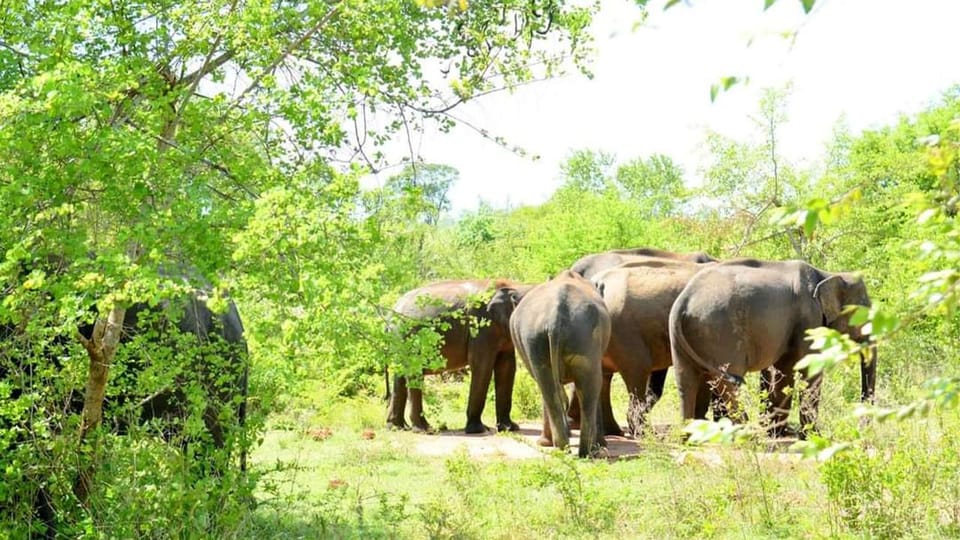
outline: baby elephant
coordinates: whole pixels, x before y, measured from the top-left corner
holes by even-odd
[[[565,411],[565,397],[562,384],[574,381],[581,408],[580,457],[593,456],[605,443],[601,430],[599,397],[602,381],[601,360],[610,339],[611,326],[610,317],[601,296],[590,282],[568,269],[555,278],[530,290],[518,304],[510,320],[511,337],[526,366],[540,388],[544,405],[544,442],[552,441],[557,448],[566,448],[569,444],[569,431]]]

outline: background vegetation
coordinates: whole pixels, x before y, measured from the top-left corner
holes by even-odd
[[[33,502],[40,485],[53,494],[66,537],[305,537],[764,536],[934,537],[960,535],[960,422],[956,408],[960,318],[954,309],[960,280],[960,229],[957,225],[960,91],[950,88],[924,112],[876,131],[838,134],[818,165],[806,167],[788,162],[778,144],[790,88],[770,89],[757,106],[757,132],[751,141],[705,134],[709,157],[699,186],[668,156],[614,156],[600,149],[576,149],[558,167],[565,182],[544,204],[450,214],[446,193],[459,174],[449,166],[411,161],[381,189],[360,189],[363,172],[386,166],[381,145],[433,121],[451,127],[456,103],[567,69],[587,70],[591,6],[582,9],[562,2],[475,1],[454,3],[370,2],[96,2],[12,3],[0,19],[0,271],[3,287],[0,322],[23,330],[0,354],[6,374],[0,384],[0,533],[21,538],[36,530]],[[677,447],[675,438],[647,437],[640,459],[586,464],[558,454],[520,463],[425,457],[414,452],[417,436],[383,431],[383,367],[422,366],[424,343],[403,343],[386,330],[389,307],[402,292],[431,279],[497,276],[538,283],[587,253],[632,245],[706,251],[718,257],[801,258],[829,270],[861,270],[880,309],[869,315],[881,348],[877,403],[870,416],[902,416],[896,426],[851,416],[860,389],[854,367],[838,351],[824,399],[821,450],[834,441],[854,443],[824,462],[780,458],[755,441],[714,449],[720,460],[705,461]],[[105,315],[170,295],[175,282],[162,268],[187,264],[211,281],[210,304],[222,307],[227,294],[241,307],[251,356],[249,441],[254,451],[249,474],[202,475],[175,445],[166,445],[151,428],[116,436],[103,428],[78,445],[79,414],[65,411],[62,402],[88,379],[89,356],[73,336],[78,324],[93,322],[92,304]],[[427,379],[428,414],[453,427],[462,423],[465,385]],[[123,347],[112,362],[108,393],[147,393],[163,381],[124,377]],[[531,420],[539,415],[538,398],[529,377],[519,375],[517,414]],[[79,470],[92,466],[98,471],[90,498],[78,500],[70,489]],[[653,420],[678,424],[669,395]],[[52,256],[71,263],[56,273],[39,264]],[[159,378],[171,360],[160,354],[151,359]]]

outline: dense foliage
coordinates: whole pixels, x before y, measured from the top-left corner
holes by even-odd
[[[180,529],[218,535],[230,531],[247,487],[233,476],[193,479],[175,457],[177,445],[159,446],[151,431],[132,438],[136,443],[116,442],[100,428],[104,396],[126,396],[136,402],[169,385],[184,354],[153,354],[120,341],[120,325],[132,305],[157,302],[196,290],[214,310],[224,311],[228,294],[240,304],[252,357],[249,431],[256,432],[281,395],[303,377],[327,379],[341,394],[358,391],[358,372],[378,372],[385,348],[383,298],[420,280],[408,217],[422,212],[416,170],[376,198],[360,192],[358,177],[395,161],[382,150],[394,136],[407,137],[430,121],[452,127],[451,109],[473,97],[584,65],[590,41],[586,31],[593,9],[560,2],[492,1],[432,8],[409,1],[239,2],[235,1],[7,2],[0,17],[0,273],[4,348],[0,440],[0,501],[5,509],[0,528],[20,536],[36,524],[32,510],[41,488],[53,500],[64,535],[136,536]],[[126,348],[150,359],[147,379],[127,376]],[[205,395],[188,389],[193,412],[185,423],[202,432]],[[82,415],[63,403],[85,390]],[[75,338],[80,325],[94,325],[86,342]],[[130,497],[129,481],[153,496]]]

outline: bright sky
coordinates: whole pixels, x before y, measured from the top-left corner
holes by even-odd
[[[755,112],[761,89],[794,83],[780,149],[793,162],[818,160],[840,116],[854,133],[893,122],[899,114],[918,112],[953,84],[960,83],[956,26],[960,18],[960,0],[818,0],[812,14],[804,17],[799,0],[781,0],[765,13],[762,0],[692,0],[662,12],[663,0],[653,0],[647,24],[632,31],[640,11],[629,0],[605,0],[593,28],[596,52],[593,81],[578,74],[525,87],[514,92],[489,95],[458,109],[455,114],[540,156],[539,160],[520,158],[462,126],[449,134],[428,132],[419,145],[425,161],[455,166],[462,175],[449,194],[455,211],[475,208],[481,199],[495,206],[543,203],[560,183],[559,165],[572,149],[589,148],[614,152],[620,161],[657,153],[667,154],[683,166],[688,182],[697,183],[706,128],[740,139],[748,138],[754,129],[747,115]],[[710,103],[709,86],[727,75],[749,75],[750,84],[737,86]],[[801,33],[793,46],[778,33],[798,27]]]

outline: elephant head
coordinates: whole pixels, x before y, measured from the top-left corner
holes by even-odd
[[[854,274],[841,274],[828,275],[816,284],[813,295],[819,304],[823,317],[824,325],[846,334],[860,343],[867,337],[862,334],[860,326],[854,326],[849,323],[849,313],[844,313],[844,307],[850,305],[870,307],[871,302],[862,278]]]
[[[517,305],[522,298],[523,293],[518,287],[512,286],[498,286],[491,300],[487,304],[486,309],[487,315],[492,322],[504,328],[509,328],[509,321],[512,314]]]
[[[824,325],[846,334],[859,343],[866,343],[869,337],[862,332],[862,325],[850,325],[850,312],[844,312],[844,306],[858,306],[871,307],[871,302],[864,281],[859,275],[847,273],[825,275],[816,285],[813,295],[819,304],[823,317]],[[877,353],[875,347],[870,347],[869,359],[866,354],[861,353],[861,401],[867,401],[873,398],[875,388]]]

